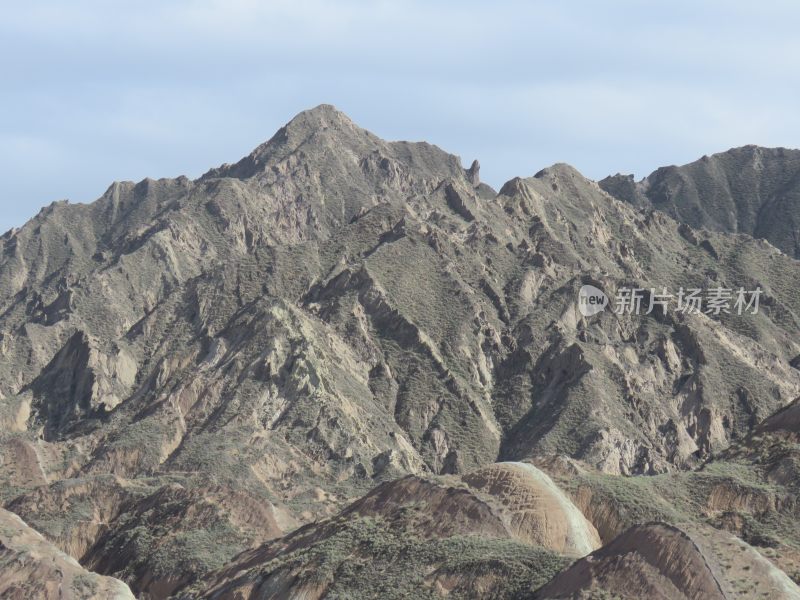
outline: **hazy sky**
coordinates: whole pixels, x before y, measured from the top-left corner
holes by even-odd
[[[332,102],[362,126],[387,139],[427,140],[461,156],[466,164],[479,157],[483,179],[496,186],[516,175],[527,176],[554,162],[569,162],[593,179],[621,171],[642,177],[659,165],[689,162],[706,154],[749,143],[800,147],[800,2],[681,1],[477,1],[157,0],[0,2],[0,231],[19,225],[52,200],[92,201],[114,180],[201,174],[210,167],[244,156],[300,110]]]

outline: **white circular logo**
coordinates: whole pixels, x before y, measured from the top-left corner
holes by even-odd
[[[586,317],[592,316],[603,311],[608,304],[608,298],[604,292],[600,289],[591,285],[583,285],[579,291],[578,298],[578,307],[581,314]]]

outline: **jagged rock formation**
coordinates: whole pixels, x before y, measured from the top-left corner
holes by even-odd
[[[621,202],[565,164],[507,182],[498,193],[480,182],[478,161],[465,170],[458,158],[426,143],[386,142],[361,129],[331,106],[303,112],[247,157],[198,178],[116,183],[90,206],[55,203],[0,241],[0,501],[91,570],[121,578],[142,598],[161,598],[210,585],[227,585],[249,555],[261,565],[291,557],[283,579],[258,575],[273,595],[308,584],[310,596],[327,589],[352,590],[355,579],[325,572],[313,586],[296,574],[312,570],[303,549],[316,548],[318,533],[336,547],[362,541],[375,552],[387,534],[394,558],[414,548],[426,555],[415,564],[438,575],[415,582],[433,593],[500,593],[510,576],[520,591],[542,584],[571,556],[584,555],[640,521],[609,481],[677,482],[705,497],[702,517],[752,542],[773,529],[750,508],[741,522],[722,507],[739,503],[736,477],[710,485],[717,469],[739,464],[755,488],[763,473],[750,458],[718,460],[723,452],[743,451],[759,424],[800,396],[800,263],[765,242],[718,227],[711,231],[641,208],[643,199]],[[663,313],[582,316],[575,301],[584,284],[602,288],[612,299],[621,288],[762,288],[761,308],[756,315]],[[759,230],[775,244],[788,234],[769,220],[774,206],[797,205],[765,184],[760,187]],[[428,504],[415,515],[435,534],[425,535],[387,506],[408,506],[416,496]],[[792,171],[790,154],[760,156],[770,181]],[[554,455],[579,466],[570,483],[541,461]],[[471,580],[469,562],[485,549],[492,557]],[[460,483],[456,496],[431,482],[450,475]],[[431,514],[462,514],[451,532]],[[446,558],[466,544],[465,563],[449,564]],[[784,461],[773,476],[791,477],[793,463]],[[530,466],[492,465],[497,462],[533,462],[554,479]],[[476,547],[453,539],[470,534],[484,540]],[[783,502],[771,497],[777,515],[792,514]],[[363,515],[345,507],[362,506],[382,500]],[[324,553],[319,559],[332,568],[342,562]],[[667,511],[648,520],[677,522]],[[793,558],[774,562],[789,570]]]
[[[746,233],[755,237],[765,239],[790,256],[800,259],[800,151],[781,148],[765,148],[754,146],[746,146],[703,158],[693,163],[679,167],[673,166],[660,168],[639,182],[635,182],[632,176],[616,175],[603,180],[598,184],[609,193],[640,208],[656,208],[695,228],[705,227],[709,230]]]

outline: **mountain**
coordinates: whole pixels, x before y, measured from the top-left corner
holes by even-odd
[[[618,198],[639,207],[657,209],[694,228],[705,228],[716,231],[745,233],[766,240],[790,256],[800,259],[800,151],[781,148],[765,148],[754,146],[745,146],[703,158],[687,165],[660,168],[639,182],[634,181],[633,176],[617,175],[602,180],[599,184],[604,190]]]
[[[480,182],[478,161],[465,170],[460,159],[426,143],[384,142],[327,104],[300,114],[246,158],[199,177],[115,183],[92,205],[52,204],[21,228],[0,236],[0,503],[91,572],[123,580],[138,597],[441,597],[525,597],[549,582],[561,594],[558,573],[586,555],[615,560],[607,545],[630,528],[656,522],[684,532],[688,522],[731,536],[792,577],[798,547],[791,481],[773,482],[754,454],[771,423],[791,421],[789,405],[800,396],[800,261],[751,235],[695,227],[639,202],[621,201],[567,165],[557,164],[527,178],[513,178],[497,192]],[[631,288],[642,289],[644,307],[663,290],[727,288],[762,291],[758,313],[654,311],[642,315],[613,311],[618,295]],[[605,291],[611,306],[598,314],[584,317],[577,300],[586,285]],[[766,155],[764,172],[780,168]],[[791,475],[793,457],[779,467]],[[650,534],[628,536],[634,546]]]

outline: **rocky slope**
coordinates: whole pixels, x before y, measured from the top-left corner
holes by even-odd
[[[478,163],[465,170],[458,158],[426,143],[384,142],[327,105],[300,114],[248,157],[198,178],[116,183],[90,205],[54,204],[0,241],[0,502],[92,571],[123,579],[143,599],[216,589],[264,589],[275,597],[302,584],[307,595],[355,594],[359,580],[381,583],[366,570],[349,570],[337,554],[342,547],[368,564],[378,552],[388,574],[399,558],[417,552],[415,586],[466,597],[531,591],[576,557],[585,555],[645,519],[677,523],[677,516],[630,509],[628,486],[657,498],[667,480],[681,490],[707,489],[710,474],[730,467],[754,485],[763,475],[751,458],[716,460],[724,452],[744,452],[759,424],[800,396],[800,262],[750,235],[697,228],[617,199],[567,165],[556,165],[528,178],[510,180],[498,193],[480,182]],[[611,297],[627,286],[649,290],[726,287],[763,290],[759,314],[684,314],[675,310],[582,317],[576,298],[583,285],[600,287]],[[741,522],[688,503],[678,510],[755,542],[749,531],[775,532],[775,525],[754,510]],[[326,566],[312,585],[304,573],[316,572],[308,552]],[[797,520],[782,503],[774,514]],[[720,488],[716,499],[738,497]],[[790,570],[792,559],[772,563]]]
[[[800,400],[764,421],[752,436],[694,470],[655,476],[619,477],[598,472],[577,461],[560,457],[539,457],[540,469],[525,463],[497,463],[462,476],[410,477],[382,485],[335,517],[300,529],[280,540],[243,553],[224,568],[180,593],[178,598],[315,598],[493,598],[526,599],[565,598],[694,598],[800,598],[798,580],[797,477],[797,443],[797,422],[785,416],[795,413]],[[571,521],[552,501],[557,496],[577,512],[578,525],[566,536],[562,533]],[[591,537],[593,550],[563,547],[562,540],[575,539],[580,531]]]
[[[533,599],[591,597],[592,593],[610,594],[618,598],[647,598],[669,600],[721,600],[737,598],[800,598],[800,590],[787,576],[754,550],[739,540],[711,529],[685,530],[659,523],[633,526],[606,546],[575,563],[533,594]],[[735,576],[743,572],[748,575],[740,580]]]
[[[740,232],[765,239],[788,255],[800,259],[800,151],[781,148],[765,148],[754,146],[745,146],[703,158],[688,165],[664,167],[657,170],[639,182],[635,182],[632,176],[618,175],[606,178],[598,183],[604,190],[621,199],[642,208],[652,208],[662,211],[695,228],[703,227],[715,231]]]
[[[309,599],[336,597],[468,597],[480,590],[480,597],[509,597],[526,589],[532,580],[542,583],[576,556],[582,556],[601,545],[596,531],[571,502],[558,491],[546,475],[533,466],[520,463],[503,463],[482,468],[459,478],[452,476],[428,477],[411,476],[383,484],[333,518],[300,529],[285,537],[238,556],[232,563],[178,597],[253,598],[303,597]]]
[[[30,528],[17,516],[0,508],[0,597],[11,600],[37,598],[43,599],[78,600],[126,600],[135,598],[124,583],[109,577],[101,577],[82,568],[74,558],[65,554],[48,542],[38,533]]]

